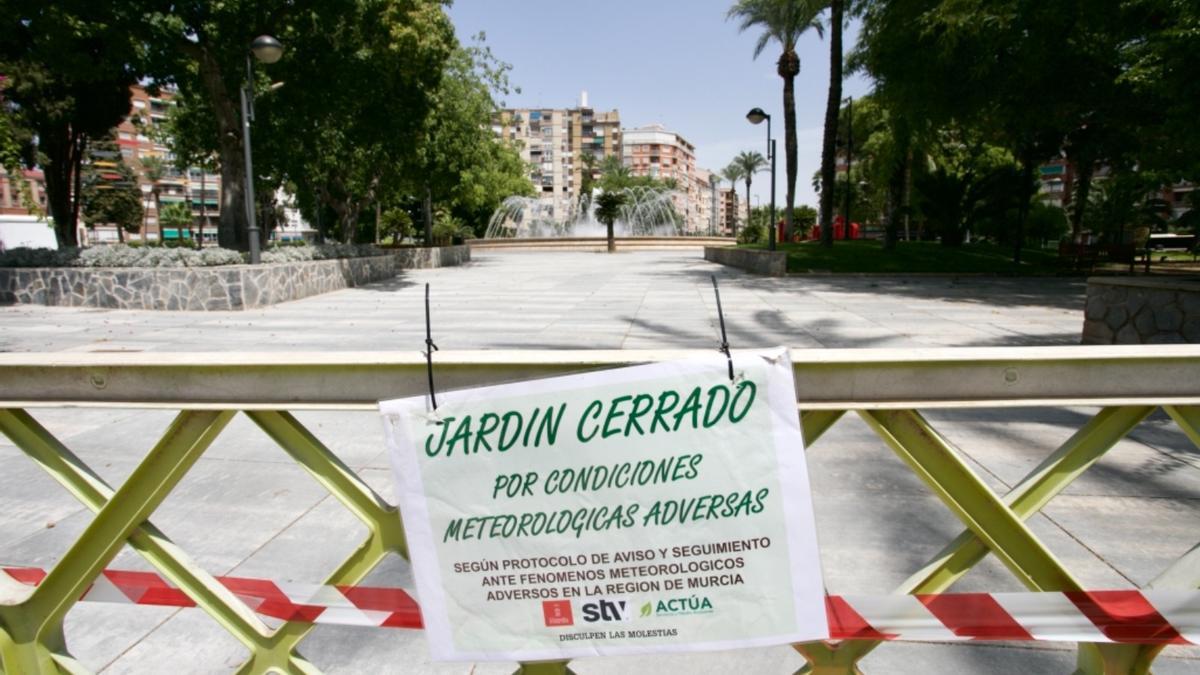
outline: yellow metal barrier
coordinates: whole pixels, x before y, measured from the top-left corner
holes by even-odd
[[[323,583],[341,585],[357,584],[390,552],[407,557],[404,534],[396,510],[289,412],[301,410],[371,410],[379,399],[425,394],[424,358],[414,354],[0,354],[0,431],[96,516],[35,590],[0,574],[0,673],[86,672],[69,652],[62,621],[78,597],[127,543],[251,652],[239,673],[313,673],[318,671],[298,650],[313,626],[295,621],[271,628],[150,523],[151,515],[238,412],[245,414],[367,527],[368,536]],[[934,593],[945,591],[990,552],[1030,590],[1080,590],[1081,585],[1025,523],[1156,409],[1163,408],[1194,444],[1200,445],[1200,346],[793,351],[798,399],[806,441],[811,446],[848,411],[858,415],[965,526],[961,533],[895,592]],[[1092,406],[1099,411],[1005,495],[993,493],[964,457],[918,410],[948,408],[1001,408],[1016,406]],[[27,411],[36,407],[168,408],[180,412],[121,487],[113,489]],[[435,370],[439,389],[452,389],[693,356],[699,352],[654,351],[506,352],[439,352]],[[1080,644],[1076,672],[1100,674],[1147,673],[1161,645]],[[881,644],[872,640],[794,645],[809,663],[800,672],[857,674],[859,659]],[[1148,587],[1193,589],[1200,585],[1199,546],[1164,571]],[[566,663],[522,664],[519,673],[569,673]]]

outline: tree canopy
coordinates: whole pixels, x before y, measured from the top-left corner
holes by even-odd
[[[40,0],[0,0],[0,71],[6,80],[1,114],[7,116],[6,124],[24,142],[23,159],[26,167],[40,166],[44,173],[49,208],[60,247],[77,245],[76,227],[81,207],[81,169],[90,141],[103,138],[127,113],[130,106],[130,86],[136,82],[141,58],[141,45],[129,29],[139,14],[134,3],[97,2],[90,0],[65,0],[47,3]]]
[[[1110,176],[1141,174],[1125,182],[1146,191],[1180,179],[1200,180],[1200,152],[1192,126],[1200,108],[1200,93],[1194,77],[1180,75],[1200,68],[1200,10],[1194,2],[1170,0],[1067,0],[1049,3],[1032,0],[866,0],[861,35],[850,63],[875,79],[874,101],[881,111],[888,138],[874,148],[877,189],[887,184],[890,207],[912,187],[921,196],[905,216],[921,211],[929,223],[937,219],[945,241],[952,243],[974,227],[1013,245],[1017,262],[1025,240],[1045,236],[1041,223],[1025,230],[1036,188],[1036,167],[1053,159],[1066,158],[1076,169],[1070,222],[1077,235],[1089,209],[1093,173],[1102,166]]]

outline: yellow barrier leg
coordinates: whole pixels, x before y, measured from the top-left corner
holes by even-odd
[[[108,502],[100,509],[95,518],[38,587],[17,604],[0,605],[0,615],[6,637],[7,653],[3,654],[5,671],[27,675],[73,670],[77,665],[66,655],[61,626],[65,615],[90,584],[119,551],[121,547],[139,525],[147,519],[225,426],[232,412],[195,411],[180,413],[160,440]]]
[[[389,554],[395,553],[407,559],[408,553],[403,527],[397,508],[389,504],[374,491],[292,415],[283,411],[246,411],[247,415],[317,481],[368,527],[369,535],[349,557],[323,582],[327,585],[353,585],[358,583]],[[239,673],[261,673],[273,668],[282,672],[307,674],[319,672],[296,652],[298,645],[313,629],[313,624],[286,621],[270,638],[270,649],[258,651],[239,669]]]
[[[568,666],[568,661],[554,661],[551,662],[522,663],[518,669],[514,671],[514,675],[574,675],[574,672]]]
[[[203,610],[250,650],[267,648],[268,627],[239,599],[196,563],[150,522],[140,524],[129,537],[129,543],[145,559],[175,585],[185,592]],[[0,430],[48,473],[90,510],[97,512],[113,497],[113,489],[24,410],[0,410]]]
[[[1041,591],[1082,590],[1081,585],[1041,543],[1022,521],[974,472],[959,455],[916,411],[864,411],[860,414],[890,446],[992,553],[1030,590]]]
[[[1164,406],[1164,409],[1195,445],[1200,449],[1200,406]]]
[[[801,416],[801,424],[802,434],[806,447],[810,447],[835,423],[844,415],[845,411],[839,410],[822,410],[820,411],[802,411]]]
[[[868,643],[852,642],[840,642],[834,643],[817,642],[796,644],[792,645],[800,654],[804,656],[808,663],[796,672],[796,675],[862,675],[862,671],[857,666],[858,661],[866,653],[860,653],[856,646]],[[873,645],[878,643],[869,643]]]
[[[1099,413],[1022,480],[1003,500],[1019,519],[1027,519],[1072,482],[1154,410],[1153,406],[1135,406],[1120,408],[1106,408]],[[916,573],[897,590],[902,593],[934,593],[944,591],[987,554],[989,549],[972,530],[968,529],[953,540],[924,568]],[[858,672],[854,664],[880,644],[876,641],[851,641],[839,643],[795,646],[810,663],[800,672],[850,674]],[[953,452],[940,438],[934,445],[934,453]],[[924,436],[937,438],[936,432],[929,428]],[[885,431],[883,435],[886,441],[892,434]],[[888,444],[897,442],[893,436]]]

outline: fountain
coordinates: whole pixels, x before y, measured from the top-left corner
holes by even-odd
[[[551,204],[534,197],[511,196],[505,199],[490,219],[484,239],[592,237],[606,237],[606,227],[595,218],[593,200],[581,198],[564,218],[553,218]],[[655,187],[638,186],[621,189],[626,201],[614,226],[615,237],[662,236],[683,236],[682,220],[674,205],[675,191]]]

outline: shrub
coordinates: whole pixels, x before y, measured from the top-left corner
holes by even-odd
[[[201,266],[215,266],[241,264],[245,262],[242,254],[233,250],[221,248],[207,248],[199,250],[198,255]]]
[[[17,247],[0,253],[0,267],[15,267],[19,268],[38,267],[61,267],[75,265],[81,249],[75,248],[58,249]]]
[[[433,225],[431,234],[435,245],[447,245],[461,243],[465,240],[475,238],[474,230],[459,219],[452,216],[446,215],[438,219]]]
[[[755,244],[764,240],[765,236],[765,231],[762,225],[757,223],[753,223],[747,225],[740,230],[738,234],[738,241],[742,244]]]
[[[246,263],[245,254],[230,249],[218,248],[194,249],[189,239],[184,242],[176,245],[110,245],[79,249],[74,248],[58,250],[46,249],[15,248],[0,254],[0,267],[138,267],[143,268],[166,267],[205,267]],[[373,256],[385,254],[372,245],[344,244],[327,244],[318,246],[296,246],[274,247],[263,252],[261,258],[264,263],[292,262]]]

